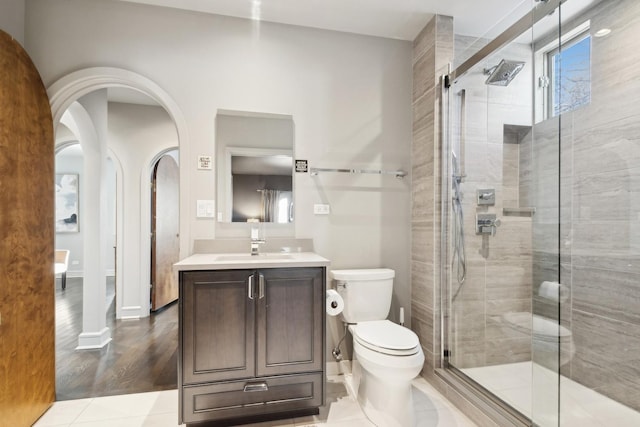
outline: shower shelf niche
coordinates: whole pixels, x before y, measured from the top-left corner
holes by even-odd
[[[527,217],[531,217],[535,214],[536,208],[534,207],[504,207],[503,210],[503,216]]]

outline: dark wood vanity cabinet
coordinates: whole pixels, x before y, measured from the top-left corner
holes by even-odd
[[[325,267],[296,267],[234,270],[180,271],[180,357],[179,362],[180,422],[195,423],[205,421],[258,417],[275,414],[314,410],[324,403]]]

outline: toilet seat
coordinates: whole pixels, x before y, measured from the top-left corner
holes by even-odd
[[[416,334],[407,328],[396,324],[388,320],[379,320],[358,323],[350,328],[355,340],[364,347],[376,352],[388,355],[397,356],[408,356],[415,355],[419,350],[419,340]]]

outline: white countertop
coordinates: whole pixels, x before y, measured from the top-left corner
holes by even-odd
[[[330,265],[329,260],[312,252],[283,252],[281,253],[263,253],[253,256],[248,253],[218,253],[196,254],[190,256],[174,264],[174,270],[179,271],[212,270],[242,269],[251,268],[277,268],[300,267],[321,267]]]

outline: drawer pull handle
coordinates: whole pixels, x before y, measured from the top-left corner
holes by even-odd
[[[259,392],[268,391],[268,387],[266,383],[262,382],[263,383],[251,383],[245,384],[243,392]]]

